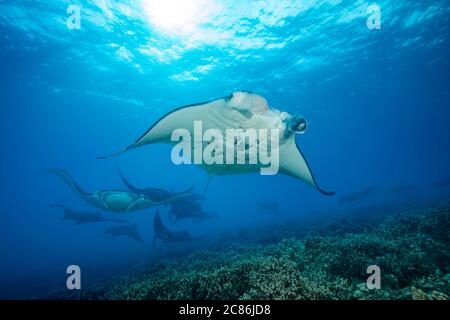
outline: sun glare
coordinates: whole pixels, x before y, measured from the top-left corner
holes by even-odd
[[[147,17],[151,25],[166,32],[180,34],[188,34],[194,32],[199,24],[200,24],[203,16],[202,12],[206,4],[204,0],[143,0],[143,8]]]

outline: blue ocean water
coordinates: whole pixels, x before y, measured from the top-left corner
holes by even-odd
[[[81,201],[62,181],[41,172],[50,167],[65,169],[85,190],[124,189],[113,160],[98,160],[97,156],[119,151],[137,138],[162,116],[177,107],[218,98],[239,90],[249,90],[266,98],[270,106],[290,113],[303,115],[308,120],[308,130],[296,138],[321,188],[337,192],[333,197],[325,196],[300,181],[284,175],[264,176],[258,174],[212,177],[203,204],[205,211],[219,215],[216,219],[198,223],[187,221],[172,223],[167,218],[168,207],[158,207],[164,222],[172,229],[188,229],[193,235],[212,236],[224,231],[268,225],[281,218],[256,212],[255,203],[268,200],[278,202],[283,219],[343,210],[338,201],[345,194],[373,187],[374,193],[356,205],[367,206],[393,201],[384,192],[393,188],[408,186],[414,191],[395,199],[411,203],[448,196],[448,189],[433,187],[436,182],[450,177],[449,31],[449,1],[406,1],[276,0],[271,1],[167,0],[116,1],[110,0],[82,1],[11,1],[0,1],[0,84],[2,153],[0,171],[0,297],[31,297],[51,290],[65,287],[66,267],[71,264],[80,265],[88,282],[146,262],[158,254],[170,255],[171,250],[185,250],[202,244],[152,246],[154,208],[119,216],[137,224],[146,245],[124,238],[110,239],[102,235],[106,224],[77,225],[61,220],[63,212],[48,205],[61,202],[74,210],[94,212],[98,210]],[[194,185],[196,192],[202,193],[208,181],[208,175],[196,166],[176,166],[171,162],[169,145],[151,145],[122,154],[116,161],[129,180],[137,186],[182,191]],[[381,29],[367,28],[368,8],[373,3],[380,7]],[[80,10],[80,27],[69,28],[71,13],[66,10],[73,5]]]

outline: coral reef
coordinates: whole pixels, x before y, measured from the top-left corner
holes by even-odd
[[[433,291],[429,294],[425,293],[423,290],[412,287],[411,289],[412,299],[415,300],[447,300],[449,299],[448,295],[438,291]]]
[[[220,241],[207,250],[197,251],[185,256],[161,260],[141,270],[132,272],[128,275],[105,282],[94,284],[78,292],[58,292],[50,294],[47,298],[60,299],[448,299],[450,287],[450,206],[444,205],[394,214],[377,221],[360,219],[340,221],[307,229],[300,227],[296,230],[290,223],[275,230],[271,228],[273,235],[257,230],[250,231],[233,236],[227,235],[227,240]],[[381,269],[381,290],[369,290],[366,286],[366,270],[369,265],[378,265]],[[291,236],[271,244],[269,240],[287,234]]]

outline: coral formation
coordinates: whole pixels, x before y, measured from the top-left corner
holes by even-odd
[[[450,205],[392,214],[378,221],[360,219],[340,221],[308,230],[303,227],[293,228],[291,223],[284,227],[279,227],[273,234],[297,234],[273,243],[266,239],[277,239],[265,232],[263,241],[260,233],[254,231],[234,236],[227,235],[227,240],[220,241],[207,250],[197,251],[186,256],[164,259],[145,268],[116,279],[92,285],[78,292],[55,292],[48,297],[58,299],[447,299],[450,288]],[[378,265],[381,269],[381,290],[369,290],[366,286],[367,275],[366,270],[369,265]]]

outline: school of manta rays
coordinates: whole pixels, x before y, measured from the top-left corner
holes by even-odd
[[[204,129],[215,129],[224,134],[227,129],[264,129],[269,130],[278,129],[279,135],[277,150],[279,155],[278,172],[302,181],[314,188],[324,195],[330,196],[335,193],[320,188],[314,177],[311,168],[304,157],[295,138],[297,134],[303,134],[306,129],[306,121],[301,115],[294,115],[269,107],[267,99],[247,91],[237,91],[225,97],[206,102],[180,107],[168,113],[157,121],[139,138],[121,151],[107,156],[97,157],[101,159],[113,158],[124,152],[149,144],[162,143],[175,145],[176,141],[172,141],[172,132],[181,128],[194,135],[194,122],[200,121]],[[98,209],[115,214],[124,214],[135,211],[162,206],[170,206],[169,221],[173,222],[185,219],[201,221],[217,217],[214,213],[205,212],[202,207],[209,182],[209,178],[203,194],[194,193],[192,188],[179,192],[168,191],[158,188],[139,188],[129,181],[116,163],[117,172],[127,190],[99,190],[92,192],[87,192],[64,170],[52,168],[43,172],[54,175],[64,181],[77,196]],[[104,234],[111,237],[126,236],[143,243],[145,242],[139,233],[137,225],[122,219],[105,217],[99,212],[79,212],[60,204],[55,204],[51,207],[60,208],[64,211],[63,220],[71,220],[78,224],[105,222],[117,223],[107,229]],[[235,163],[197,164],[210,176],[231,175],[258,172],[265,166],[260,163]],[[187,231],[172,231],[164,225],[157,208],[153,222],[154,236],[152,242],[153,247],[157,241],[169,243],[193,241],[202,238],[193,236]],[[274,202],[260,202],[254,207],[259,211],[279,214],[278,205]],[[259,148],[259,144],[269,142],[257,140],[255,148],[245,146],[249,159]],[[202,142],[217,152],[223,149],[223,145],[217,146],[218,140]]]

